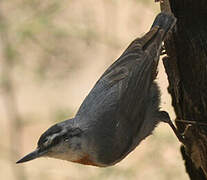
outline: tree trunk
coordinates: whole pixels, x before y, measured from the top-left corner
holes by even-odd
[[[169,86],[168,90],[172,97],[172,102],[176,115],[176,119],[175,121],[179,132],[183,133],[186,139],[187,144],[181,147],[181,152],[185,162],[186,170],[188,173],[191,180],[203,180],[207,179],[207,0],[170,0],[170,4],[172,12],[178,20],[174,31],[170,34],[168,39],[165,41],[165,45],[167,56],[163,58],[165,69],[168,76]],[[161,1],[161,7],[164,5]],[[186,120],[181,122],[180,120]]]

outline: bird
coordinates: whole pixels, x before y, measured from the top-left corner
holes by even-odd
[[[38,141],[36,149],[15,163],[23,163],[41,157],[47,157],[59,159],[81,164],[102,167],[108,167],[116,164],[123,159],[140,144],[140,142],[150,135],[158,124],[160,122],[168,123],[173,130],[180,141],[183,142],[183,137],[179,133],[173,124],[167,112],[160,110],[160,89],[155,81],[157,74],[157,69],[163,40],[165,39],[176,23],[176,18],[171,14],[163,13],[159,13],[156,17],[149,31],[141,37],[134,40],[123,53],[103,74],[86,97],[81,105],[74,118],[60,122],[52,126],[41,135]]]

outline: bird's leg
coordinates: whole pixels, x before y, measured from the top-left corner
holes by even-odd
[[[174,124],[173,124],[171,119],[169,119],[168,122],[165,123],[168,123],[177,137],[180,142],[184,144],[186,144],[185,141],[184,137],[183,137],[179,131],[177,129]]]
[[[177,129],[170,118],[169,114],[167,112],[163,111],[159,111],[159,115],[158,115],[160,120],[163,122],[168,123],[172,129],[174,133],[178,139],[181,143],[186,144],[185,141],[184,137],[183,137],[179,131]]]

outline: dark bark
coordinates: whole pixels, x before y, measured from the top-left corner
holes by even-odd
[[[204,180],[206,179],[205,175],[203,171],[200,167],[198,168],[196,168],[190,157],[189,157],[185,151],[185,147],[183,146],[181,146],[181,152],[183,159],[185,162],[186,171],[188,172],[190,179],[197,180]]]
[[[177,117],[175,121],[179,131],[185,135],[187,142],[187,144],[180,149],[185,162],[186,170],[188,173],[191,180],[202,180],[207,179],[207,0],[170,0],[170,5],[173,13],[177,19],[177,24],[173,32],[165,42],[166,50],[168,57],[163,58],[164,65],[168,76],[169,84],[168,90],[172,97],[172,104],[175,110],[176,116]],[[193,123],[179,122],[179,120],[185,120],[190,121]]]

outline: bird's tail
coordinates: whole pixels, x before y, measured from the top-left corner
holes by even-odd
[[[171,31],[174,26],[176,22],[176,18],[171,14],[163,13],[161,13],[157,15],[149,32],[144,35],[143,37],[139,38],[136,40],[135,41],[139,42],[140,47],[143,51],[147,52],[148,55],[152,61],[148,62],[142,62],[144,63],[148,63],[149,69],[150,70],[151,69],[152,80],[156,78],[157,72],[157,67],[159,60],[160,55],[162,47],[162,43],[165,39],[169,32],[170,31]]]
[[[156,17],[151,27],[151,29],[156,28],[154,27],[158,27],[158,28],[163,30],[165,35],[173,28],[176,22],[176,18],[171,14],[163,13],[159,13]],[[162,37],[165,38],[165,36]]]
[[[168,33],[174,26],[176,22],[176,18],[171,14],[163,13],[159,13],[156,17],[151,27],[150,31],[140,38],[135,39],[128,47],[123,54],[123,55],[135,52],[138,52],[138,50],[146,50],[151,54],[152,52],[152,57],[156,56],[155,55],[154,53],[156,52],[160,52],[162,43],[163,39],[164,40]],[[159,56],[159,54],[156,55]]]
[[[156,45],[157,46],[152,49],[156,48],[158,52],[159,51],[160,51],[162,43],[162,42],[166,37],[168,33],[174,26],[176,22],[176,18],[171,14],[163,13],[159,13],[156,17],[153,23],[149,32],[145,34],[142,38],[138,38],[139,44],[140,44],[142,49],[144,50],[148,49],[149,52],[150,48],[151,50],[150,45],[151,47]]]

